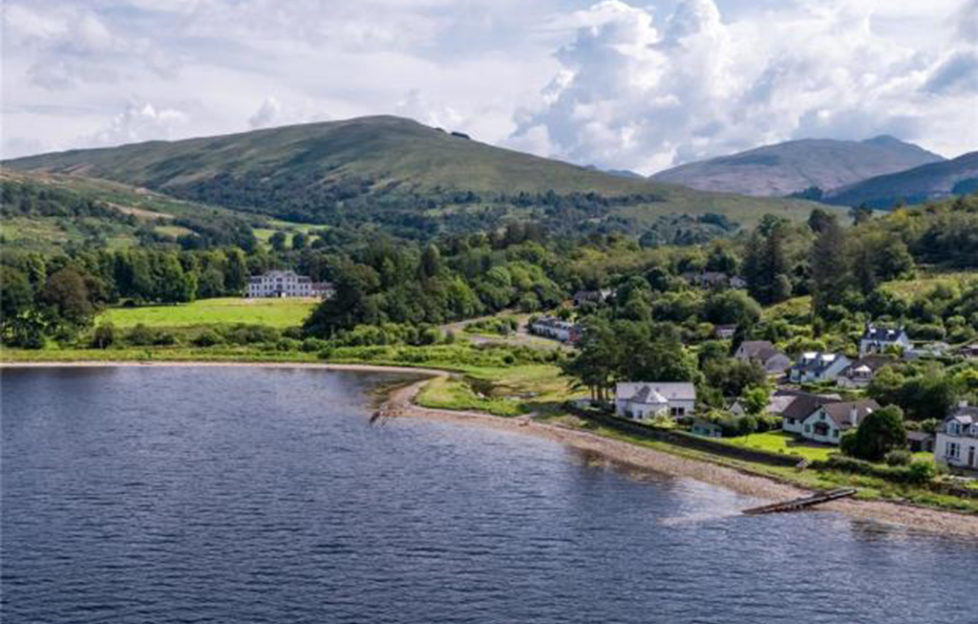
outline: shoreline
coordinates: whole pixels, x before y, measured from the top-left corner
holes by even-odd
[[[305,362],[254,361],[244,362],[213,360],[190,361],[144,360],[43,361],[0,361],[0,369],[38,368],[135,367],[204,367],[215,368],[228,367],[292,368],[313,369],[343,372],[341,371],[387,373],[401,373],[423,375],[429,378],[449,376],[450,372],[440,369],[364,364],[323,363]]]
[[[415,397],[430,379],[452,375],[448,370],[361,364],[195,361],[128,361],[12,362],[0,361],[0,368],[156,367],[239,367],[296,368],[340,371],[415,374],[426,378],[399,384],[390,389],[376,413],[383,417],[413,417],[495,429],[537,436],[577,449],[594,453],[611,462],[681,477],[690,478],[763,500],[783,500],[808,495],[811,491],[782,481],[716,463],[691,458],[555,424],[535,421],[527,416],[505,418],[475,411],[459,411],[421,407],[414,402]],[[948,510],[940,510],[891,501],[844,499],[825,504],[813,511],[834,511],[856,518],[933,534],[978,539],[978,517]]]

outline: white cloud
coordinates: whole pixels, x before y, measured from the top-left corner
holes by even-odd
[[[873,32],[877,2],[805,1],[747,20],[726,23],[713,0],[681,1],[670,16],[657,19],[651,11],[616,0],[607,0],[576,14],[576,37],[557,52],[561,67],[536,109],[521,112],[512,145],[543,144],[539,137],[546,136],[550,154],[576,161],[649,172],[686,161],[745,149],[765,143],[808,136],[861,138],[887,132],[955,153],[978,147],[974,96],[978,71],[974,42],[959,42],[954,50],[911,48]],[[887,9],[887,20],[900,8],[904,19],[921,19],[907,4]],[[955,39],[948,27],[933,33],[936,42]],[[951,115],[934,115],[937,106]]]
[[[657,0],[654,8],[612,0],[365,0],[358,2],[240,0],[5,0],[3,7],[2,71],[5,154],[152,139],[210,135],[278,125],[383,113],[409,115],[426,123],[469,133],[476,139],[579,162],[650,172],[673,163],[808,134],[858,139],[884,130],[952,155],[976,147],[975,81],[977,0],[715,0]]]
[[[269,95],[264,101],[257,111],[248,120],[249,126],[254,129],[267,127],[272,125],[281,111],[281,105],[275,97]]]
[[[188,113],[172,108],[157,108],[153,104],[146,102],[140,104],[132,103],[121,113],[115,116],[106,127],[100,129],[92,135],[82,140],[83,144],[94,146],[110,146],[159,139],[169,139],[179,132],[180,127],[188,124],[189,118]]]

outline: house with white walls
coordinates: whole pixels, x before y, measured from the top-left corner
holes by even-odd
[[[961,402],[941,424],[937,429],[934,449],[935,461],[948,467],[978,471],[978,407],[970,406]]]
[[[660,415],[679,417],[692,414],[695,410],[696,392],[694,384],[690,382],[621,382],[616,385],[615,404],[615,411],[618,416],[642,421],[651,420]]]
[[[807,417],[801,421],[800,436],[809,440],[822,443],[838,445],[843,433],[849,429],[858,427],[862,420],[871,413],[881,408],[875,401],[870,399],[857,401],[839,401],[821,404]]]
[[[795,383],[817,383],[834,381],[839,375],[851,362],[845,355],[825,352],[806,352],[801,354],[797,361],[789,370],[789,379]]]
[[[911,347],[910,339],[903,327],[889,328],[868,324],[859,342],[859,353],[860,357],[873,353],[884,353],[892,349],[898,349],[902,351]]]

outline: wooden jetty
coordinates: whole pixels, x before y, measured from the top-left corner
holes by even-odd
[[[743,513],[749,515],[755,515],[771,513],[797,511],[834,500],[851,496],[856,493],[856,489],[850,488],[842,488],[824,492],[810,496],[761,506],[744,510]]]

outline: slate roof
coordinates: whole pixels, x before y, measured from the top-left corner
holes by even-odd
[[[856,411],[856,427],[869,414],[880,409],[880,405],[873,400],[867,400],[838,402],[834,402],[825,404],[821,407],[831,419],[838,425],[840,429],[846,429],[854,426],[851,420],[851,411],[854,407]]]
[[[641,403],[658,404],[670,401],[691,400],[696,400],[696,393],[694,385],[690,382],[621,382],[616,385],[616,399],[633,401]]]
[[[871,324],[867,326],[862,337],[862,340],[877,342],[896,342],[905,332],[903,327],[891,328],[879,327]]]
[[[830,366],[839,358],[843,356],[834,353],[812,352],[805,352],[799,359],[793,368],[800,372],[804,372],[811,371],[819,374]]]
[[[935,438],[934,434],[924,431],[912,430],[907,432],[907,436],[908,440],[913,441],[924,441]]]
[[[870,372],[874,373],[885,366],[893,364],[897,361],[890,357],[882,355],[867,355],[852,362],[843,372],[846,376],[851,372],[863,367],[866,367]]]
[[[737,350],[743,349],[743,355],[749,360],[757,361],[761,363],[766,363],[775,356],[781,355],[781,353],[771,342],[762,340],[756,341],[744,341]]]
[[[829,400],[824,397],[817,395],[804,393],[800,393],[796,395],[792,395],[792,399],[780,414],[785,418],[803,420],[813,413],[816,409]]]

